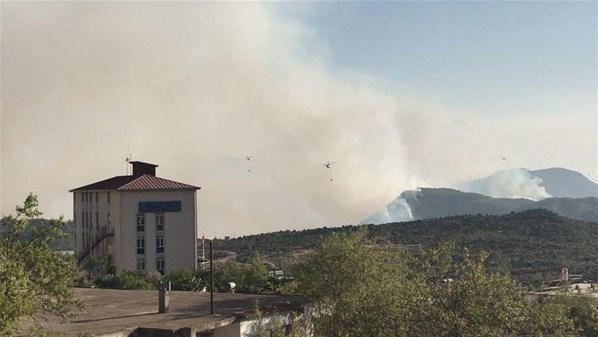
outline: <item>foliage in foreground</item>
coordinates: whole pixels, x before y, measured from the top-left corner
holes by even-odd
[[[377,245],[367,239],[365,230],[352,234],[336,234],[325,240],[297,266],[294,272],[296,279],[294,293],[303,296],[311,305],[310,313],[314,337],[341,337],[363,336],[432,337],[585,336],[596,336],[597,304],[589,300],[583,303],[577,298],[569,297],[564,300],[558,297],[545,299],[537,303],[527,302],[523,288],[507,274],[488,272],[485,268],[486,254],[472,255],[466,251],[457,253],[449,244],[411,255],[395,247]]]
[[[17,325],[21,319],[28,317],[37,319],[46,314],[52,314],[62,318],[67,318],[73,315],[80,303],[72,292],[72,282],[76,269],[72,258],[52,250],[51,245],[65,236],[62,230],[64,223],[62,218],[49,221],[48,226],[32,226],[32,221],[42,214],[38,209],[38,201],[36,196],[30,194],[25,200],[23,206],[17,206],[15,216],[7,216],[0,219],[0,336],[12,336],[16,331]]]

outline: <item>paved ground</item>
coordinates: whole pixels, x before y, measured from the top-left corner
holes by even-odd
[[[179,329],[185,327],[197,327],[201,329],[207,329],[228,324],[234,320],[237,315],[252,314],[256,306],[256,300],[261,310],[287,311],[290,307],[291,303],[290,299],[282,296],[268,295],[256,295],[221,293],[214,294],[215,311],[216,315],[210,315],[210,293],[174,291],[170,292],[170,313],[158,314],[158,291],[130,290],[89,289],[78,288],[74,291],[85,304],[85,309],[76,318],[67,323],[62,323],[56,320],[50,320],[42,323],[43,330],[60,333],[70,336],[91,335],[134,329],[138,327],[168,329]],[[22,336],[26,336],[29,323],[24,325]]]

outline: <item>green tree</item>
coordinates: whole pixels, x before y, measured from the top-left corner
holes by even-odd
[[[48,225],[32,227],[32,220],[43,214],[38,209],[38,201],[36,195],[30,194],[25,200],[23,206],[17,206],[15,216],[5,216],[0,221],[0,336],[12,336],[16,331],[18,322],[24,318],[29,317],[35,320],[45,314],[52,314],[64,318],[71,317],[80,303],[72,292],[72,282],[76,269],[73,259],[51,249],[50,245],[64,236],[62,229],[64,222],[62,218],[51,220]],[[29,231],[31,235],[23,235]]]
[[[176,270],[166,276],[164,279],[165,282],[171,282],[172,290],[180,290],[185,291],[200,290],[204,285],[205,287],[205,282],[203,281],[199,272],[194,272],[188,269],[179,269],[181,270]]]
[[[93,281],[96,286],[100,288],[119,289],[126,289],[149,290],[156,289],[156,287],[158,280],[150,275],[144,275],[134,272],[126,270],[120,270],[113,274],[107,274],[97,278]]]
[[[254,255],[245,263],[241,263],[233,261],[228,261],[224,263],[214,263],[214,286],[217,291],[229,291],[229,282],[234,282],[236,285],[236,291],[243,293],[261,293],[268,288],[268,271],[259,255]],[[199,271],[198,278],[208,281],[210,277],[210,273],[209,269],[204,269]]]
[[[493,273],[486,270],[487,254],[471,255],[467,250],[458,252],[450,244],[412,254],[387,244],[379,244],[367,238],[365,231],[358,231],[352,234],[335,234],[326,239],[295,268],[296,292],[309,302],[314,336],[351,337],[355,336],[440,337],[500,337],[533,336],[575,336],[575,330],[566,310],[541,303],[531,304],[525,300],[523,289],[505,273]],[[580,317],[588,317],[587,308]]]
[[[366,240],[366,231],[359,231],[351,235],[336,234],[325,240],[293,270],[298,286],[298,293],[306,298],[312,304],[314,336],[348,336],[402,336],[407,328],[403,318],[408,316],[409,301],[417,298],[418,288],[406,281],[405,253],[399,250],[378,249],[372,241]]]

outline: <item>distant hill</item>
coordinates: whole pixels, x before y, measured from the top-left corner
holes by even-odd
[[[579,172],[563,168],[552,168],[536,170],[530,170],[523,168],[515,168],[517,169],[501,170],[487,177],[466,182],[457,186],[457,189],[467,192],[471,192],[478,193],[494,197],[515,198],[523,198],[535,200],[539,200],[550,197],[563,198],[575,198],[598,197],[598,185]]]
[[[362,223],[375,223],[396,222],[419,219],[425,219],[457,215],[476,214],[483,214],[496,215],[538,208],[543,208],[574,219],[588,221],[598,221],[598,198],[594,197],[578,199],[566,198],[549,198],[538,201],[521,198],[517,199],[509,198],[495,198],[480,194],[464,192],[453,189],[441,188],[423,188],[416,191],[403,192],[396,200],[392,202],[382,210],[365,219]],[[396,207],[399,199],[401,208]]]
[[[73,236],[74,230],[74,223],[70,220],[66,220],[63,228],[62,228],[66,235],[64,238],[62,238],[51,244],[51,248],[58,250],[73,250],[74,248]],[[30,240],[32,233],[32,228],[46,226],[50,225],[48,219],[39,218],[32,220],[32,226],[28,228],[28,230],[23,233],[23,238],[26,240]],[[0,231],[2,228],[0,225]]]
[[[574,273],[584,274],[587,278],[598,279],[598,251],[595,244],[598,240],[598,224],[565,218],[547,210],[536,209],[502,215],[465,215],[378,225],[347,226],[335,228],[323,228],[299,231],[285,231],[247,236],[226,240],[216,240],[215,245],[216,249],[234,252],[241,256],[249,256],[257,252],[266,255],[279,255],[292,256],[294,252],[301,251],[312,248],[323,238],[335,232],[351,232],[362,226],[366,226],[371,237],[387,239],[393,244],[430,246],[450,240],[455,242],[458,247],[468,247],[474,251],[485,250],[491,254],[490,267],[495,269],[508,268],[514,277],[527,284],[538,284],[558,277],[561,267],[566,266]]]
[[[545,187],[547,193],[554,197],[571,198],[598,197],[598,185],[579,172],[562,168],[548,168],[550,169],[535,170],[530,173],[542,179],[541,185]]]

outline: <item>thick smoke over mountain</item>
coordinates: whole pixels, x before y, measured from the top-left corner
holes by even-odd
[[[398,92],[377,87],[375,80],[351,69],[332,66],[326,44],[309,28],[295,20],[284,17],[272,6],[252,3],[240,4],[208,3],[2,3],[2,213],[8,213],[29,191],[40,194],[42,208],[48,216],[71,215],[71,198],[66,190],[125,172],[125,156],[132,151],[134,159],[158,163],[158,176],[203,186],[198,195],[200,234],[234,235],[287,228],[300,228],[358,222],[397,196],[401,191],[431,184],[449,184],[493,171],[504,148],[491,139],[527,137],[526,123],[505,121],[503,125],[440,109],[437,104],[400,96]],[[529,144],[519,158],[534,158],[539,166],[550,159],[525,155],[541,153]],[[533,120],[537,132],[554,134],[552,126]],[[582,140],[570,138],[559,143],[594,142],[586,133],[578,132]],[[566,134],[571,129],[561,122],[559,132]],[[331,169],[321,164],[328,160],[337,162]],[[254,155],[251,161],[244,160],[246,155]]]
[[[472,181],[459,186],[462,191],[479,193],[494,197],[509,198],[523,198],[537,201],[551,196],[542,185],[542,179],[534,175],[529,171],[522,168],[517,169],[501,170],[486,178]]]

